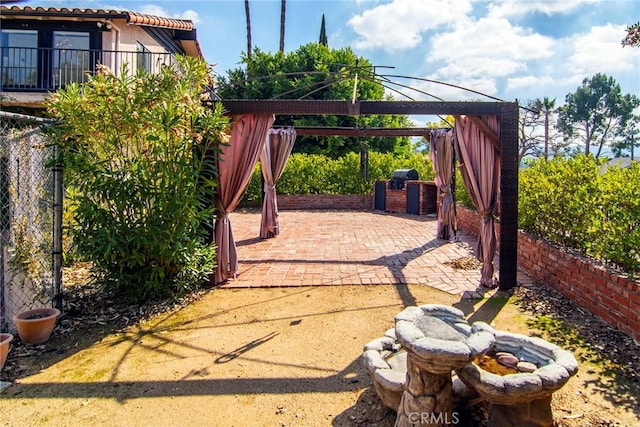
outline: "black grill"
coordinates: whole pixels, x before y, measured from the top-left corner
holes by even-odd
[[[403,190],[405,185],[405,181],[412,180],[418,180],[418,172],[414,169],[398,169],[393,172],[391,180],[389,182],[389,189],[394,190]]]

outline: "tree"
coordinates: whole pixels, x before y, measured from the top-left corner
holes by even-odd
[[[245,13],[246,19],[247,44],[247,50],[246,54],[249,59],[250,59],[252,50],[251,27],[250,14],[250,9],[249,0],[244,0]]]
[[[544,114],[544,159],[547,160],[549,156],[549,152],[550,140],[549,136],[550,128],[550,116],[554,111],[556,99],[550,100],[549,98],[545,97],[542,101],[538,100],[537,105]]]
[[[437,116],[441,119],[440,120],[439,122],[428,122],[426,123],[426,127],[430,129],[451,128],[453,128],[455,123],[455,117],[452,115],[448,115],[446,116]]]
[[[71,230],[73,244],[80,258],[91,262],[95,276],[112,289],[130,298],[138,300],[176,295],[205,283],[215,267],[215,248],[202,226],[213,221],[212,193],[217,187],[214,156],[221,141],[228,122],[219,106],[214,109],[203,106],[201,95],[211,81],[210,71],[204,61],[194,58],[178,56],[174,67],[162,67],[157,75],[140,69],[132,76],[124,66],[117,76],[104,67],[85,84],[70,83],[52,95],[47,104],[48,112],[56,121],[46,129],[60,151],[65,170],[65,185],[70,189],[66,203],[73,215]]]
[[[622,157],[628,154],[633,161],[636,157],[636,148],[640,147],[640,116],[634,115],[629,121],[626,126],[619,135],[619,139],[612,144],[612,148],[613,152],[616,157]]]
[[[640,47],[640,22],[638,22],[628,27],[627,28],[627,33],[626,37],[622,41],[622,46]]]
[[[550,152],[555,155],[563,151],[567,145],[558,141],[557,135],[551,133],[552,129],[551,125],[556,111],[554,108],[555,104],[555,99],[546,98],[540,99],[530,100],[521,108],[521,112],[519,116],[519,159],[521,160],[527,156],[543,157],[548,160]]]
[[[529,100],[524,107],[520,109],[518,129],[519,151],[519,158],[520,162],[526,155],[532,155],[539,158],[543,153],[544,135],[540,133],[543,129],[545,116],[541,113],[541,100]]]
[[[600,156],[603,146],[607,143],[612,143],[612,139],[624,129],[633,114],[633,110],[640,105],[640,99],[632,94],[622,95],[620,85],[611,77],[598,73],[590,79],[585,77],[581,86],[577,88],[576,92],[567,94],[565,100],[566,104],[559,109],[558,129],[563,133],[567,141],[578,139],[584,144],[584,154],[590,155],[592,144],[597,146],[596,158]]]
[[[323,13],[322,17],[320,34],[319,39],[319,43],[325,46],[328,46],[328,41],[326,31],[325,15]]]
[[[281,5],[280,28],[280,39],[279,50],[280,52],[284,52],[285,39],[285,32],[286,10],[286,0],[281,0]]]
[[[367,59],[356,56],[350,48],[332,49],[318,43],[309,43],[292,52],[267,53],[255,48],[250,61],[246,56],[242,59],[245,66],[228,71],[228,76],[220,78],[217,94],[224,99],[306,99],[329,100],[351,100],[355,84],[354,74],[358,73],[356,92],[358,99],[381,100],[385,97],[384,88],[373,78],[373,67]],[[381,152],[392,152],[409,147],[409,137],[369,137],[365,138],[328,136],[300,136],[294,147],[294,152],[321,154],[336,158],[350,152],[359,152],[362,144],[368,145],[371,150]],[[324,116],[278,116],[274,125],[363,128],[380,127],[410,127],[411,123],[407,116],[344,116],[326,115]]]

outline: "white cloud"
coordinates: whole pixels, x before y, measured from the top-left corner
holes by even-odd
[[[178,16],[175,16],[184,19],[190,20],[195,24],[196,24],[200,23],[199,14],[192,10],[190,9],[183,12]]]
[[[458,79],[463,79],[474,78],[482,76],[503,77],[511,75],[519,71],[523,71],[527,68],[525,63],[506,58],[488,57],[482,58],[477,56],[475,59],[467,58],[457,59],[443,66],[438,69],[438,74],[442,76],[454,76]]]
[[[640,50],[623,48],[619,42],[623,37],[625,26],[608,24],[603,26],[595,26],[588,29],[583,33],[557,40],[554,45],[552,57],[528,62],[527,74],[507,76],[504,89],[506,93],[520,96],[533,98],[545,96],[556,97],[559,103],[563,102],[566,94],[572,92],[581,85],[583,80],[591,77],[597,73],[604,73],[615,78],[625,90],[637,91],[638,83],[638,68],[640,64]]]
[[[440,66],[436,73],[439,77],[451,81],[483,80],[489,77],[494,78],[510,76],[517,72],[527,70],[528,62],[550,57],[553,53],[554,43],[552,39],[523,28],[511,25],[506,19],[489,19],[483,18],[476,22],[467,23],[457,26],[452,32],[436,34],[432,39],[433,48],[426,58],[428,63],[437,64],[445,64]]]
[[[150,15],[166,17],[169,17],[170,15],[167,10],[163,8],[160,6],[152,4],[146,4],[141,6],[141,7],[137,9],[140,13],[142,13]]]
[[[430,1],[400,0],[395,0],[390,3],[379,5],[354,16],[347,23],[359,37],[353,45],[359,49],[369,49],[380,48],[389,52],[414,48],[423,41],[422,36],[424,32],[438,28],[444,25],[452,25],[457,22],[467,19],[467,14],[471,12],[472,8],[470,0],[434,0]]]
[[[543,77],[528,75],[521,76],[508,78],[505,90],[508,92],[516,92],[521,89],[540,88],[553,84],[554,80],[549,76],[541,76]]]
[[[567,69],[577,76],[589,77],[598,72],[609,73],[631,70],[640,64],[640,50],[622,47],[621,41],[625,34],[625,26],[608,24],[604,26],[593,26],[588,33],[577,34],[565,40],[566,45],[572,47],[572,52],[569,56],[566,65]]]
[[[508,0],[496,0],[488,6],[488,17],[493,18],[513,17],[522,16],[536,12],[544,14],[548,16],[555,14],[565,14],[573,11],[582,6],[599,2],[600,0]]]
[[[200,21],[198,13],[190,9],[183,11],[179,13],[172,14],[162,7],[157,5],[151,4],[146,4],[136,9],[141,13],[158,16],[170,18],[184,19],[191,20],[195,24],[199,23]]]

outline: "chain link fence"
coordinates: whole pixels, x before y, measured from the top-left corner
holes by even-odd
[[[54,148],[48,144],[41,128],[46,125],[46,121],[40,118],[4,112],[0,112],[0,326],[0,332],[10,332],[15,329],[12,316],[24,310],[61,304],[62,289],[61,264],[61,225],[62,169],[50,166],[54,156]]]

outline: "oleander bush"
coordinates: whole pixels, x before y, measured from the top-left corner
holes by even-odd
[[[162,68],[157,75],[139,70],[134,76],[123,67],[119,76],[104,68],[82,86],[72,83],[51,96],[47,111],[55,118],[55,124],[49,127],[50,136],[60,149],[68,191],[66,201],[70,234],[77,258],[92,262],[94,276],[108,288],[132,299],[141,300],[179,295],[204,283],[215,268],[215,248],[205,236],[203,224],[211,224],[214,214],[210,200],[217,183],[214,156],[203,156],[217,152],[222,133],[228,122],[220,107],[213,109],[203,106],[200,95],[210,82],[210,71],[204,61],[179,56],[176,66]]]

